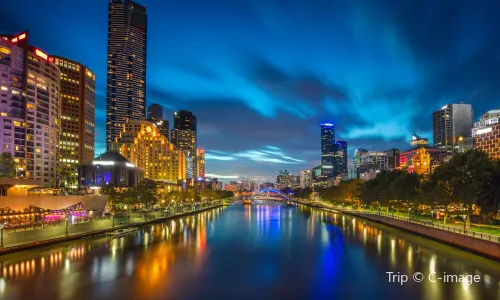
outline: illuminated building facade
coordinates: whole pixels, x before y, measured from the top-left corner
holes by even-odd
[[[478,122],[474,123],[474,127],[472,130],[472,136],[474,140],[474,148],[487,152],[490,157],[500,159],[500,109],[495,109],[497,110],[492,110],[482,115],[482,116]]]
[[[329,179],[334,177],[334,173],[335,141],[335,129],[334,124],[330,123],[322,123],[321,126],[321,156],[322,176]]]
[[[311,187],[313,179],[312,178],[312,171],[310,170],[302,170],[301,169],[299,177],[300,175],[299,182],[300,188],[304,188]]]
[[[108,10],[108,45],[107,68],[107,89],[106,128],[106,144],[108,150],[123,130],[123,125],[129,120],[136,120],[145,118],[146,76],[146,50],[147,22],[146,7],[129,0],[110,0]]]
[[[182,151],[175,149],[174,145],[170,144],[166,138],[153,123],[145,120],[131,120],[125,124],[123,130],[113,147],[116,150],[135,166],[143,169],[145,178],[161,181],[176,183],[186,179],[186,157]]]
[[[360,177],[361,158],[364,154],[368,152],[368,150],[361,148],[354,150],[353,164],[354,168],[354,177],[355,179],[359,179]]]
[[[411,147],[429,146],[429,143],[427,138],[423,138],[417,135],[414,130],[414,132],[411,139],[410,143]]]
[[[196,177],[205,177],[205,150],[200,148],[195,151],[197,152],[196,155],[195,159],[196,167]]]
[[[473,112],[471,104],[457,103],[459,104],[449,104],[434,112],[433,113],[433,135],[434,147],[440,148],[450,152],[457,152],[459,138],[463,138],[470,137],[473,120]]]
[[[436,167],[440,164],[445,161],[448,156],[448,152],[444,149],[433,147],[425,146],[421,146],[405,151],[400,154],[400,169],[405,169],[409,172],[415,172],[418,174],[430,174],[433,170]]]
[[[28,32],[24,32],[16,36],[8,35],[0,35],[0,125],[0,142],[1,152],[10,152],[17,163],[17,174],[31,179],[40,180],[43,187],[55,187],[57,183],[57,170],[59,159],[59,140],[61,127],[60,78],[60,70],[51,57],[41,50],[28,44]]]
[[[334,150],[334,171],[335,175],[343,174],[347,174],[347,159],[348,161],[347,152],[347,142],[345,141],[338,141],[335,143]]]
[[[99,187],[103,185],[113,185],[123,187],[129,187],[134,186],[140,182],[144,177],[144,173],[142,169],[137,167],[116,151],[107,151],[101,155],[86,164],[79,166],[78,171],[79,185],[82,187],[88,187],[95,186]]]
[[[54,62],[59,68],[61,72],[61,125],[60,148],[60,166],[59,170],[62,183],[65,187],[78,188],[78,166],[87,164],[94,159],[94,142],[95,102],[95,76],[93,72],[81,64],[62,57],[54,56]]]
[[[289,170],[281,170],[276,173],[277,174],[276,179],[276,185],[277,189],[281,189],[287,187],[293,188],[294,176],[287,171]]]

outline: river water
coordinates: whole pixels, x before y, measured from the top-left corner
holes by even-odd
[[[500,263],[382,225],[343,215],[329,213],[303,206],[288,207],[282,204],[265,202],[249,206],[238,204],[152,225],[142,226],[138,232],[118,239],[111,239],[104,237],[80,240],[8,255],[1,256],[0,299],[331,299],[450,299],[500,299]],[[412,276],[416,272],[422,272],[415,278],[423,282],[415,282]]]

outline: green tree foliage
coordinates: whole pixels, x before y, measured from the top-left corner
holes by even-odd
[[[3,152],[5,153],[0,154],[0,177],[13,178],[16,176],[16,164],[11,154],[7,152]]]

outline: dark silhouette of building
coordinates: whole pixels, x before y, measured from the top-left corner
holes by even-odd
[[[335,143],[334,152],[334,171],[335,175],[343,174],[347,174],[347,163],[348,159],[347,154],[347,142],[345,141],[338,141]]]
[[[162,106],[158,104],[153,104],[148,107],[147,112],[147,119],[151,122],[155,124],[158,129],[159,129],[161,134],[164,135],[170,142],[169,129],[169,121],[164,118],[164,115],[163,106]]]
[[[107,149],[111,149],[112,144],[123,129],[123,124],[130,120],[143,119],[145,115],[146,77],[146,50],[147,22],[146,7],[129,0],[110,0],[108,14],[108,43],[107,66],[107,90],[106,143]]]
[[[458,152],[458,144],[459,140],[471,136],[473,124],[473,112],[471,104],[457,103],[459,104],[449,104],[434,112],[433,113],[433,137],[434,147],[444,149],[449,152]]]
[[[174,113],[174,124],[173,128],[170,133],[170,140],[177,148],[185,151],[189,151],[192,156],[196,156],[197,142],[197,118],[192,112],[184,110],[180,110]]]
[[[387,157],[387,167],[389,170],[393,170],[398,168],[400,165],[400,151],[397,149],[393,149],[395,148],[391,149],[386,151]]]

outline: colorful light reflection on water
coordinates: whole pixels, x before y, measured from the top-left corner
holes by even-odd
[[[313,298],[322,299],[334,297],[361,299],[366,298],[448,299],[453,298],[476,299],[499,299],[500,264],[474,255],[387,227],[347,216],[320,211],[303,206],[293,207],[264,203],[250,206],[235,205],[225,209],[221,208],[191,216],[142,227],[139,232],[118,239],[98,238],[71,242],[0,257],[0,299],[27,299],[41,297],[38,289],[43,287],[43,297],[53,299],[164,299],[168,298],[239,299]],[[482,279],[481,283],[470,285],[423,282],[419,284],[410,282],[404,285],[388,282],[386,271],[406,273],[435,271],[462,274],[479,274]]]

